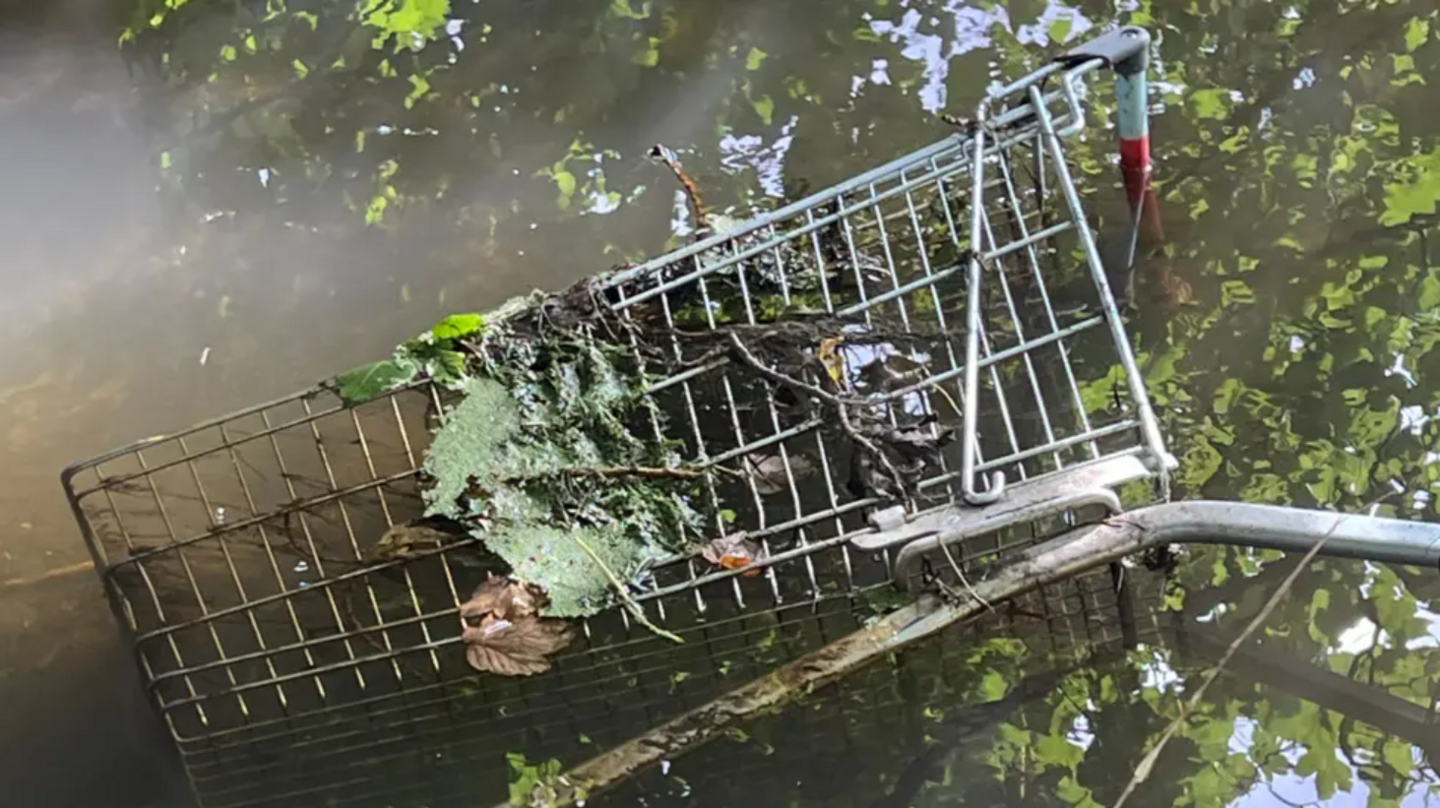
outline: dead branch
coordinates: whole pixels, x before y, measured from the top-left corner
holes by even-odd
[[[1148,778],[1160,754],[1198,705],[1209,687],[1224,670],[1239,650],[1268,619],[1303,571],[1308,569],[1310,563],[1320,551],[1347,515],[1338,514],[1331,528],[1316,541],[1271,595],[1262,608],[1231,643],[1215,668],[1206,672],[1204,680],[1187,701],[1182,704],[1179,715],[1166,727],[1159,740],[1141,761],[1129,782],[1112,808],[1121,808],[1136,788]]]
[[[774,382],[798,391],[830,405],[835,409],[841,428],[857,447],[876,460],[895,483],[897,492],[904,492],[907,488],[905,479],[882,451],[856,428],[850,417],[848,406],[865,402],[838,396],[774,370],[763,364],[733,331],[728,336],[735,356],[759,375]]]

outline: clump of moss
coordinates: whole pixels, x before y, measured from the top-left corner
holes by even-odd
[[[408,344],[407,357],[421,347],[463,355],[464,363],[438,365],[461,398],[443,416],[421,468],[426,480],[426,515],[456,519],[508,564],[514,577],[542,588],[550,595],[546,613],[563,618],[590,615],[614,603],[626,583],[660,558],[694,549],[702,517],[692,505],[700,473],[687,467],[667,443],[633,434],[629,425],[664,418],[645,397],[645,378],[623,366],[628,359],[618,343],[595,333],[604,323],[571,310],[568,327],[556,328],[557,311],[538,304],[528,309],[511,307],[506,316],[469,319],[471,330],[438,329]]]

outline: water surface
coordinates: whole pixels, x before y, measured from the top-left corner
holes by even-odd
[[[1158,35],[1152,74],[1155,147],[1168,246],[1141,267],[1147,303],[1132,322],[1148,381],[1182,466],[1176,494],[1358,510],[1435,518],[1437,276],[1433,226],[1440,185],[1440,120],[1428,85],[1440,80],[1440,20],[1428,3],[1095,3],[546,1],[512,5],[410,1],[388,27],[360,26],[346,3],[66,5],[6,10],[0,102],[4,171],[0,386],[6,478],[0,489],[0,690],[5,691],[0,778],[25,805],[156,805],[175,776],[138,693],[55,478],[66,462],[286,393],[376,355],[448,311],[484,308],[531,287],[551,287],[665,247],[677,214],[674,183],[643,156],[655,141],[677,149],[715,208],[757,209],[826,185],[948,133],[938,113],[966,109],[990,81],[1031,71],[1066,43],[1121,22],[1143,23]],[[696,756],[702,769],[756,771],[754,793],[784,804],[866,804],[892,794],[910,756],[932,758],[914,804],[1107,803],[1176,708],[1168,692],[1194,686],[1197,663],[1166,662],[1167,677],[1145,674],[1164,660],[1154,649],[1071,672],[1100,689],[1088,702],[1022,688],[1023,671],[1000,666],[1007,689],[967,692],[961,677],[883,708],[905,719],[865,731],[892,755],[862,755],[842,765],[870,789],[838,789],[833,758],[787,751],[783,765],[745,747]],[[1434,772],[1405,762],[1411,746],[1244,673],[1227,680],[1143,804],[1293,801],[1417,805]],[[1315,564],[1270,621],[1262,646],[1428,707],[1434,670],[1433,574],[1327,560]],[[1275,554],[1206,549],[1183,557],[1175,581],[1189,590],[1185,619],[1236,632],[1289,569]],[[1074,149],[1084,182],[1100,192],[1116,183],[1103,115]],[[735,804],[726,791],[673,785],[642,782],[651,804]],[[1025,693],[958,730],[936,716]],[[769,788],[794,771],[796,782],[828,782],[831,790]]]

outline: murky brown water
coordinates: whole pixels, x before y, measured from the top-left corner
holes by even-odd
[[[175,778],[56,481],[61,466],[118,445],[278,396],[377,355],[445,312],[485,307],[532,287],[553,287],[666,244],[675,188],[642,154],[656,140],[679,149],[718,207],[819,187],[932,140],[945,130],[932,113],[969,105],[995,69],[1012,76],[1037,66],[1050,40],[1129,18],[1162,32],[1154,120],[1170,250],[1153,271],[1185,277],[1191,301],[1146,309],[1135,323],[1155,396],[1186,465],[1183,493],[1358,510],[1393,484],[1392,513],[1434,519],[1435,308],[1440,302],[1432,224],[1440,178],[1440,115],[1426,94],[1440,78],[1440,23],[1429,3],[1128,4],[1119,13],[1100,3],[633,2],[531,3],[503,8],[454,3],[452,27],[412,58],[456,61],[414,104],[393,81],[293,83],[295,58],[318,65],[344,44],[306,40],[299,21],[262,48],[245,80],[222,68],[263,20],[262,4],[184,10],[141,41],[148,59],[125,61],[113,42],[130,11],[64,3],[42,13],[9,9],[0,31],[0,238],[7,256],[0,268],[0,408],[5,463],[0,491],[0,778],[0,789],[25,806],[161,805]],[[1428,601],[1438,591],[1432,576],[1323,563],[1292,596],[1327,641],[1275,650],[1344,669],[1433,677]],[[1221,588],[1237,614],[1252,614],[1284,562],[1216,552],[1182,567],[1185,584]],[[195,114],[248,99],[334,113],[287,132],[248,133]],[[397,194],[378,225],[366,227],[364,209],[388,158]],[[1109,182],[1104,133],[1086,141],[1093,183]],[[1141,720],[1112,730],[1115,744],[1136,746],[1158,726]],[[194,73],[163,88],[157,60],[170,51]],[[1355,593],[1394,586],[1399,607],[1366,605]],[[959,787],[926,791],[929,805],[965,803]],[[1110,772],[1074,774],[1089,788],[1135,763],[1120,756]],[[910,743],[931,730],[913,715],[893,735]],[[536,172],[566,169],[577,185],[559,206],[564,186]],[[1023,789],[974,798],[988,804],[1029,802]],[[796,804],[833,804],[834,794],[799,790]],[[1410,806],[1429,781],[1406,773]],[[911,693],[903,701],[927,716],[927,695]],[[968,733],[945,729],[940,740],[960,748]],[[1361,637],[1378,624],[1390,642]]]

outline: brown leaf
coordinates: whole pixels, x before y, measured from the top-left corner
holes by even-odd
[[[746,537],[742,532],[714,539],[701,548],[701,554],[707,561],[724,569],[735,569],[749,565],[763,558],[763,548],[759,543]],[[760,574],[759,568],[745,572],[746,577]]]
[[[1190,305],[1193,301],[1193,291],[1191,285],[1167,263],[1162,263],[1157,273],[1160,283],[1161,297],[1167,305],[1173,306]]]
[[[437,549],[450,542],[456,541],[457,537],[429,525],[412,523],[401,523],[390,527],[376,543],[369,553],[369,561],[380,562],[414,558],[421,552]]]
[[[462,638],[467,646],[467,660],[473,668],[505,676],[521,676],[542,673],[549,669],[551,664],[547,657],[566,648],[574,638],[572,627],[563,620],[528,615],[511,621],[490,617],[484,618],[478,626],[466,626]]]
[[[462,623],[468,626],[478,626],[481,618],[488,616],[503,620],[511,620],[536,614],[547,602],[545,595],[539,588],[506,576],[498,576],[487,572],[487,578],[474,592],[471,599],[461,606]]]
[[[538,587],[506,576],[489,575],[475,591],[471,599],[460,607],[463,642],[467,645],[467,660],[475,669],[507,676],[531,675],[549,670],[550,663],[546,657],[567,647],[573,637],[572,628],[565,620],[539,617],[538,612],[548,600]]]
[[[787,490],[788,482],[786,471],[786,462],[777,454],[758,459],[752,455],[746,455],[745,465],[756,487],[757,492],[763,496],[775,494]],[[797,480],[803,479],[813,473],[816,467],[815,463],[803,454],[791,451],[788,455],[790,475]]]

